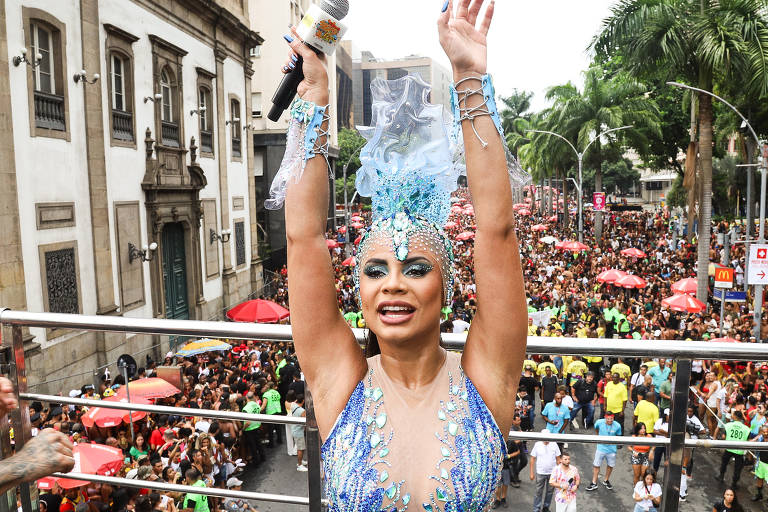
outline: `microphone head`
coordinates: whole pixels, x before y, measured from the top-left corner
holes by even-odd
[[[319,7],[324,11],[336,19],[340,20],[347,16],[349,11],[349,0],[320,0]]]

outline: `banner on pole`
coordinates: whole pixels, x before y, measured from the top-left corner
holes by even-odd
[[[606,202],[605,193],[603,192],[593,192],[593,211],[605,211]]]

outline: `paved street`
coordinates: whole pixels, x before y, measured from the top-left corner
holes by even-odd
[[[631,512],[633,508],[632,493],[632,479],[629,449],[619,449],[616,469],[611,479],[614,488],[611,492],[601,485],[599,489],[589,493],[584,491],[591,477],[591,463],[594,453],[594,445],[580,445],[570,444],[573,464],[581,471],[582,483],[577,496],[578,510],[591,511]],[[249,471],[243,477],[245,490],[261,492],[307,496],[306,473],[297,473],[295,469],[295,458],[287,456],[283,445],[268,452],[268,460],[259,470]],[[725,486],[713,479],[719,466],[720,452],[713,450],[698,450],[695,454],[694,477],[689,483],[688,501],[680,504],[679,511],[684,512],[710,512],[716,499],[721,496]],[[531,512],[534,485],[528,478],[528,466],[520,473],[523,483],[519,489],[510,488],[506,510]],[[764,509],[749,500],[747,485],[752,486],[754,480],[745,467],[741,480],[742,485],[737,494],[746,511],[760,512]],[[260,512],[297,512],[305,509],[299,506],[262,502],[255,505]],[[726,482],[731,477],[732,463],[726,474]],[[663,480],[664,472],[662,468],[659,474]]]

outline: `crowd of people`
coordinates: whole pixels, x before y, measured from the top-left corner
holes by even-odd
[[[656,511],[662,498],[657,476],[667,463],[665,448],[643,445],[644,438],[668,435],[668,421],[676,365],[670,360],[531,355],[525,362],[518,393],[513,430],[544,429],[554,440],[532,444],[510,439],[494,507],[507,506],[508,486],[521,487],[521,471],[528,466],[534,494],[534,512],[575,511],[578,493],[614,489],[610,479],[614,471],[632,475],[635,511]],[[550,236],[560,240],[576,237],[537,209],[535,189],[527,191],[531,214],[518,216],[520,246],[529,307],[529,336],[681,340],[729,337],[739,342],[755,342],[752,313],[745,303],[727,303],[720,333],[719,306],[696,313],[679,313],[662,307],[661,300],[673,294],[670,284],[695,274],[696,244],[687,241],[667,210],[605,213],[602,242],[591,243],[591,216],[587,216],[585,238],[589,251],[573,252],[554,249]],[[33,403],[31,418],[35,430],[51,427],[70,436],[73,441],[99,443],[120,448],[126,459],[120,474],[143,480],[240,489],[243,470],[258,467],[279,443],[290,442],[296,453],[296,472],[306,472],[304,427],[233,421],[210,421],[196,415],[196,410],[207,409],[304,416],[304,381],[290,344],[232,341],[232,350],[182,358],[169,353],[162,365],[182,367],[183,385],[179,392],[155,403],[189,409],[188,416],[149,415],[131,425],[86,428],[82,422],[86,407]],[[752,361],[694,360],[688,411],[688,435],[768,441],[767,405],[768,365]],[[224,510],[239,512],[254,508],[242,500],[211,498],[201,494],[156,493],[146,489],[90,484],[72,489],[55,488],[40,497],[46,512],[151,510],[209,512]],[[476,310],[472,237],[474,222],[467,188],[457,191],[447,231],[453,234],[456,282],[450,306],[443,308],[442,332],[462,333],[469,328]],[[754,501],[763,499],[763,482],[768,476],[768,451],[755,453],[731,449],[723,452],[718,479],[729,478],[721,500],[712,505],[715,511],[742,510],[733,489],[749,487]],[[352,280],[354,247],[362,230],[352,227],[328,232],[337,288],[340,310],[351,327],[365,327]],[[575,463],[564,444],[555,442],[557,434],[580,430],[606,436],[629,435],[643,439],[629,447],[631,464],[617,468],[618,445],[596,444],[593,460]],[[598,281],[598,274],[613,267],[641,277],[648,283],[643,289],[625,289]],[[87,384],[69,396],[108,397],[125,385],[122,375],[110,380],[106,374],[98,390]],[[278,271],[273,295],[265,297],[288,307],[287,271]],[[680,500],[686,500],[687,480],[694,472],[694,452],[686,452]],[[743,279],[743,249],[733,249],[729,255],[739,280]],[[713,237],[710,260],[723,262],[723,250]],[[152,377],[156,364],[150,361],[134,378]],[[648,255],[639,258],[620,255],[625,248],[639,248]],[[743,469],[755,466],[755,482]],[[722,224],[715,228],[722,233],[731,228]],[[370,215],[360,210],[363,225]],[[763,318],[760,337],[768,331]]]

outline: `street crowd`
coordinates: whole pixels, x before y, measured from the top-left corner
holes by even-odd
[[[662,499],[661,477],[668,462],[665,448],[643,445],[644,438],[666,436],[676,367],[672,360],[654,359],[530,355],[524,364],[517,397],[513,430],[541,430],[552,435],[552,440],[533,443],[509,440],[494,508],[510,506],[518,492],[534,492],[533,512],[574,512],[582,493],[615,492],[611,479],[614,471],[632,475],[634,511],[657,511]],[[671,284],[695,276],[696,245],[685,238],[681,225],[668,210],[605,212],[602,241],[593,243],[591,214],[585,217],[585,251],[556,250],[554,243],[576,237],[573,227],[566,230],[540,205],[541,189],[530,188],[518,216],[520,248],[529,307],[528,335],[641,340],[703,340],[726,337],[736,342],[755,342],[752,314],[746,303],[726,303],[721,331],[718,302],[699,312],[676,312],[662,306],[662,299],[673,295]],[[154,400],[156,404],[188,408],[188,416],[148,414],[133,422],[107,427],[83,425],[86,407],[35,403],[31,415],[34,430],[50,427],[69,434],[76,443],[98,443],[118,448],[125,458],[119,475],[150,481],[240,489],[243,470],[255,469],[285,441],[295,450],[297,472],[306,472],[304,427],[240,421],[210,421],[195,415],[196,410],[209,409],[304,416],[304,381],[290,344],[232,340],[230,350],[187,357],[167,356],[161,365],[182,367],[183,384],[176,394]],[[752,361],[694,360],[686,435],[768,442],[768,364]],[[40,496],[46,512],[166,511],[239,512],[254,509],[246,501],[96,484],[67,488],[54,484]],[[453,241],[456,281],[450,306],[443,309],[442,332],[462,333],[470,327],[476,308],[473,262],[474,217],[467,188],[454,192],[452,213],[446,228]],[[715,512],[745,510],[733,490],[748,489],[756,506],[762,506],[764,480],[768,478],[768,449],[764,452],[724,451],[716,479],[723,481],[719,499],[711,505]],[[356,243],[370,214],[362,210],[353,215],[353,224],[327,232],[341,312],[351,327],[366,327],[355,296],[352,276]],[[596,445],[591,460],[575,461],[556,434],[574,431],[605,435],[606,443]],[[105,374],[97,390],[89,384],[69,395],[96,399],[118,394],[125,381]],[[642,288],[623,288],[597,278],[608,269],[618,269],[644,279]],[[288,307],[287,271],[280,270],[271,296],[263,297]],[[684,502],[694,475],[695,450],[686,452],[680,500]],[[744,249],[735,249],[729,254],[738,284],[744,281]],[[610,443],[610,436],[636,436],[638,444],[625,448]],[[723,248],[714,236],[709,259],[724,262]],[[157,363],[149,361],[133,378],[151,378]],[[631,464],[619,466],[618,450],[629,450]],[[639,248],[645,255],[632,257],[620,254],[626,248]],[[762,319],[760,338],[768,337],[766,318]],[[726,232],[731,226],[715,225],[715,232]]]

